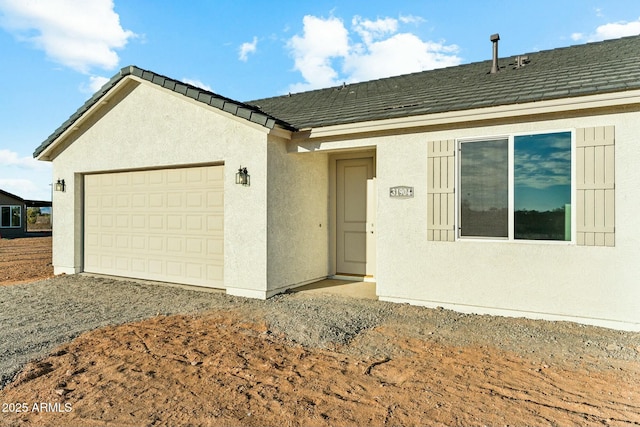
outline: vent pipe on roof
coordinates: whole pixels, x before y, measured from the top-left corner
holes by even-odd
[[[495,74],[499,71],[498,60],[498,42],[500,39],[499,33],[498,35],[497,33],[490,36],[490,40],[493,44],[493,59],[491,71],[491,74]]]

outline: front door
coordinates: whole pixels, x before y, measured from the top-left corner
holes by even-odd
[[[373,158],[368,158],[337,160],[336,165],[336,219],[336,273],[345,275],[372,276],[375,257],[375,241],[373,233],[375,209],[374,203],[375,186],[373,164]]]

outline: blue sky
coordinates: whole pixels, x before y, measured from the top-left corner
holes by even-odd
[[[125,66],[131,64],[198,85],[239,101],[244,101],[316,88],[489,59],[491,55],[490,34],[500,33],[500,56],[506,56],[640,33],[640,3],[636,0],[542,0],[533,1],[379,0],[355,1],[318,0],[312,1],[188,0],[0,0],[0,188],[25,198],[50,200],[51,164],[32,160],[33,150],[85,102],[101,84]]]

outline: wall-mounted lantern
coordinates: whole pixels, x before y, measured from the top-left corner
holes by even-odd
[[[239,184],[245,186],[250,186],[250,176],[246,167],[241,166],[236,174],[236,184]]]
[[[65,180],[63,179],[58,179],[54,186],[55,191],[57,191],[64,192],[66,187]]]

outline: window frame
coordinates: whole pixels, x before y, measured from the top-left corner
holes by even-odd
[[[456,138],[455,180],[455,240],[463,242],[500,242],[561,245],[575,245],[577,241],[577,213],[576,209],[577,203],[576,132],[575,128],[563,128],[551,130],[526,132],[516,132],[505,134],[496,134],[477,137],[461,138]],[[556,133],[570,133],[571,143],[571,188],[570,192],[571,204],[571,236],[570,240],[515,239],[515,166],[514,162],[515,154],[515,138],[521,136],[549,135]],[[461,220],[461,204],[462,192],[460,187],[462,175],[461,164],[462,160],[461,151],[462,144],[501,139],[508,140],[507,148],[508,168],[508,237],[462,236],[460,224]]]
[[[6,229],[9,228],[22,228],[22,205],[0,205],[0,228]],[[9,225],[3,225],[2,220],[2,211],[5,207],[9,209]],[[18,220],[18,225],[11,225],[13,215],[12,214],[14,208],[18,208],[19,213],[18,217],[19,221]]]

